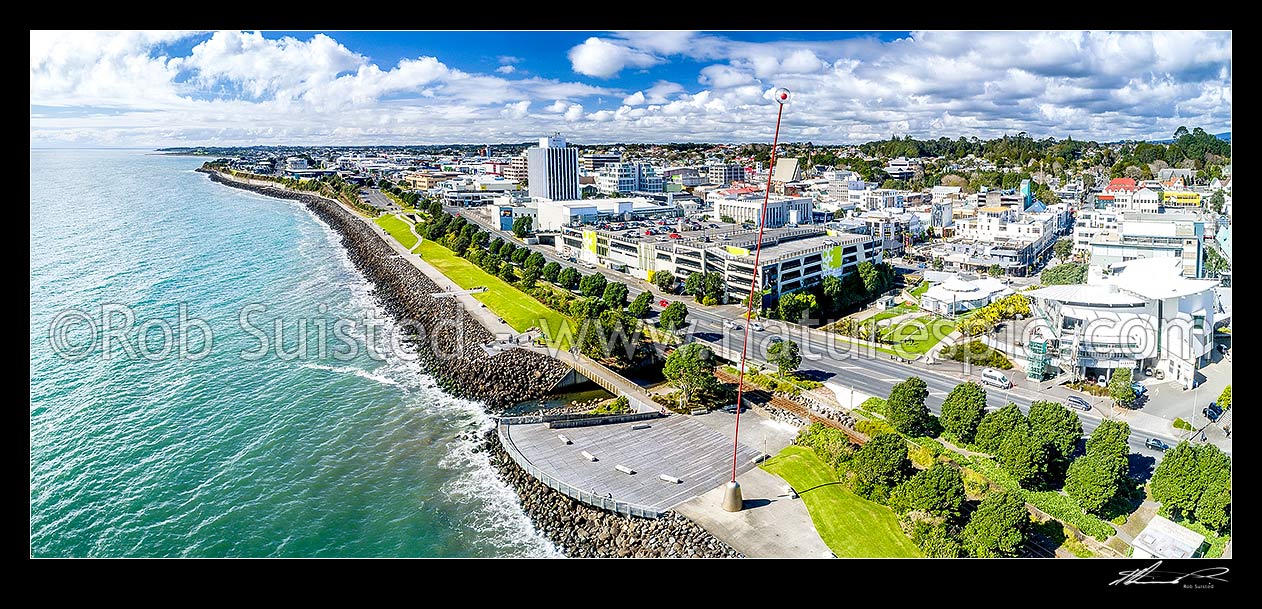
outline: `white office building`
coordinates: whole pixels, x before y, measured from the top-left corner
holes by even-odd
[[[1218,304],[1215,292],[1216,281],[1183,278],[1177,259],[1155,258],[1115,263],[1109,267],[1093,266],[1087,284],[1051,286],[1025,293],[1032,299],[1036,320],[1031,326],[1029,339],[1052,339],[1053,363],[1084,376],[1107,375],[1117,368],[1152,368],[1163,371],[1173,380],[1190,384],[1196,369],[1209,361],[1214,342],[1214,325]]]
[[[793,224],[812,223],[813,199],[809,197],[772,195],[767,201],[766,216],[766,227],[773,228]],[[736,195],[729,197],[712,198],[715,212],[719,217],[729,216],[739,223],[751,222],[757,225],[762,219],[763,194],[759,192]]]
[[[744,167],[734,164],[713,163],[707,166],[709,179],[709,183],[721,186],[727,186],[734,182],[739,182],[744,181],[745,177]]]
[[[647,163],[635,162],[618,162],[604,165],[600,170],[596,180],[598,190],[603,193],[663,192],[663,181],[653,166]]]
[[[1203,276],[1204,240],[1206,236],[1206,224],[1199,215],[1184,213],[1125,213],[1120,216],[1116,235],[1098,236],[1089,243],[1092,264],[1105,266],[1141,258],[1172,258],[1177,260],[1184,276],[1194,278]]]
[[[558,133],[552,136],[541,138],[537,147],[532,147],[527,150],[529,179],[528,178],[529,195],[533,198],[543,198],[555,200],[575,200],[580,198],[577,148],[566,147],[565,139]]]
[[[566,227],[593,223],[603,220],[613,221],[639,219],[676,217],[680,215],[679,207],[656,202],[643,197],[630,197],[626,198],[615,198],[557,201],[540,199],[535,202],[537,209],[537,230],[554,231]]]

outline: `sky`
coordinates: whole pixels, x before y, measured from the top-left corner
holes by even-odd
[[[155,147],[209,145],[349,145],[525,142],[558,131],[577,144],[629,142],[761,142],[771,140],[777,110],[770,91],[783,86],[793,93],[784,111],[781,140],[826,144],[858,143],[897,135],[924,138],[992,137],[1024,131],[1032,136],[1104,140],[1169,138],[1180,125],[1218,133],[1231,130],[1231,32],[1175,31],[886,32],[751,32],[634,31],[620,32],[285,32],[31,31],[31,147]]]

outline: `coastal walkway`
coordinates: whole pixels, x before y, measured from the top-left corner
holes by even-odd
[[[498,433],[507,452],[520,466],[552,488],[585,503],[624,514],[653,518],[678,505],[725,484],[731,476],[732,442],[728,437],[687,416],[675,415],[644,421],[552,429],[541,423],[513,424],[505,419],[498,426]],[[749,471],[761,453],[742,444],[738,451],[738,474]],[[674,478],[680,482],[662,480],[662,475]],[[595,456],[596,461],[588,460],[582,452]],[[631,470],[632,474],[618,470],[618,465]]]

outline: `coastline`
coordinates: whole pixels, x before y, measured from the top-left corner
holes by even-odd
[[[245,183],[202,168],[196,169],[217,183],[271,197],[299,201],[338,234],[352,264],[374,285],[374,295],[391,316],[402,322],[416,321],[428,339],[412,341],[424,369],[435,377],[443,389],[459,397],[481,401],[493,415],[516,404],[542,398],[571,368],[548,355],[517,348],[488,356],[479,346],[495,336],[469,314],[462,314],[458,300],[431,297],[444,289],[390,246],[382,237],[342,204],[318,195]],[[469,437],[487,451],[498,476],[516,492],[522,508],[539,532],[552,541],[568,557],[744,557],[696,523],[675,512],[656,520],[628,518],[582,504],[534,479],[508,457],[493,429],[481,438]],[[464,350],[452,357],[440,357],[431,350],[430,344],[462,345]]]

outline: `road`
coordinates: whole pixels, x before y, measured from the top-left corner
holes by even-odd
[[[980,381],[981,368],[974,368],[971,375],[966,373],[964,364],[956,362],[940,362],[931,366],[918,362],[904,363],[854,345],[838,335],[783,322],[762,320],[765,332],[749,332],[750,358],[765,361],[772,336],[777,335],[800,344],[803,360],[800,373],[815,380],[832,382],[868,394],[881,397],[887,396],[894,385],[912,376],[918,376],[926,382],[929,392],[926,404],[931,412],[940,416],[942,401],[956,385],[967,380]],[[602,266],[596,266],[595,271],[627,285],[631,299],[646,290],[655,294],[654,307],[659,299],[685,302],[688,306],[686,337],[720,344],[740,351],[743,330],[742,308],[735,305],[703,308],[690,298],[664,294],[646,282]],[[987,407],[1001,408],[1011,401],[1027,413],[1031,402],[1038,400],[1056,400],[1057,396],[1038,393],[1019,386],[1024,381],[1009,373],[1016,386],[1009,391],[987,386]],[[1159,462],[1164,453],[1146,447],[1143,442],[1150,437],[1161,438],[1171,445],[1177,445],[1180,440],[1171,435],[1137,430],[1132,432],[1129,441],[1132,452]],[[448,213],[457,213],[499,237],[513,240],[512,234],[492,226],[488,220],[467,208],[448,207]],[[1110,413],[1097,407],[1090,412],[1076,411],[1082,421],[1084,433],[1089,435]],[[545,259],[565,265],[576,266],[547,246],[528,246],[543,254]],[[724,322],[737,319],[742,329],[725,329]],[[578,267],[585,273],[591,273],[593,269]]]
[[[378,189],[376,188],[366,187],[361,189],[360,194],[363,199],[365,199],[368,204],[384,210],[390,213],[396,213],[402,211],[402,208]]]

